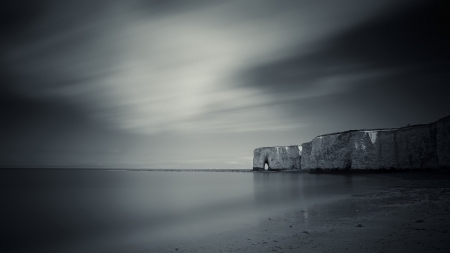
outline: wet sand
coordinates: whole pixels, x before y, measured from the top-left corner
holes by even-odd
[[[388,178],[398,178],[397,183],[374,192],[352,195],[345,199],[323,204],[312,205],[300,210],[293,212],[274,214],[261,221],[257,226],[244,228],[237,230],[225,232],[197,240],[168,245],[154,249],[163,252],[450,252],[450,172],[419,173],[391,173],[380,176]]]

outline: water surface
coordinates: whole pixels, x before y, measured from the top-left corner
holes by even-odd
[[[344,198],[356,193],[377,189],[385,185],[387,178],[371,175],[323,175],[299,173],[247,173],[225,172],[173,172],[139,171],[77,170],[0,170],[1,229],[1,252],[131,252],[145,252],[149,245],[155,247],[160,244],[175,243],[180,240],[200,240],[208,236],[255,225],[262,219],[266,219],[274,214],[291,210],[306,210],[309,205]]]

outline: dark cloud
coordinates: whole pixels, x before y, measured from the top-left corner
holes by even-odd
[[[33,24],[33,23],[41,14],[46,2],[50,1],[44,1],[10,0],[2,1],[2,8],[0,8],[0,32],[3,36],[7,36],[16,35],[23,32],[26,29]]]
[[[223,3],[223,1],[211,0],[188,1],[180,0],[141,0],[136,2],[136,10],[141,11],[147,12],[151,14],[162,15],[172,12],[182,12],[196,10],[200,8],[207,7]]]
[[[299,49],[300,53],[293,52],[292,57],[258,66],[246,73],[247,85],[264,90],[283,103],[289,104],[293,115],[298,117],[307,114],[321,115],[331,122],[352,122],[356,126],[358,122],[374,123],[375,119],[382,120],[371,127],[396,126],[397,123],[415,119],[415,123],[424,123],[446,115],[450,112],[450,107],[445,103],[446,99],[444,94],[450,94],[450,75],[448,71],[450,56],[450,24],[447,14],[450,10],[448,2],[442,1],[430,1],[426,3],[417,4],[374,18],[343,33],[310,46],[310,52],[305,52],[304,48]],[[346,127],[352,126],[346,123]]]
[[[450,48],[448,46],[450,39],[450,22],[447,14],[450,10],[448,1],[430,1],[427,3],[413,6],[413,8],[402,10],[406,13],[395,13],[395,15],[388,15],[372,21],[348,32],[330,41],[331,47],[323,53],[333,58],[342,60],[345,62],[368,63],[370,67],[385,68],[401,66],[443,63],[449,59]]]
[[[5,89],[0,89],[0,117],[2,121],[0,128],[0,138],[2,142],[0,149],[0,164],[4,166],[13,165],[46,165],[53,164],[76,165],[95,165],[99,163],[114,163],[117,150],[125,151],[129,146],[128,136],[110,129],[105,125],[88,117],[87,113],[62,100],[52,99],[40,99],[21,95],[11,90]]]

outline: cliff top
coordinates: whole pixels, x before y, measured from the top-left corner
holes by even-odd
[[[287,146],[275,146],[263,147],[259,147],[255,149],[271,148],[278,148],[276,147],[280,148],[293,147],[301,148],[299,147],[302,145],[291,145]]]
[[[450,115],[449,115],[431,123],[424,124],[420,124],[410,125],[402,127],[394,128],[388,128],[372,129],[368,129],[350,130],[340,132],[336,132],[320,135],[315,137],[315,138],[332,135],[339,134],[341,134],[353,132],[363,132],[368,131],[366,132],[373,131],[393,131],[401,129],[406,129],[421,126],[428,126],[436,123],[442,120],[446,119],[450,119]]]

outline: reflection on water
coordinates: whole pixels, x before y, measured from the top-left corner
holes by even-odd
[[[300,212],[300,220],[291,223],[302,224],[304,230],[308,230],[309,206],[343,198],[355,193],[366,191],[372,188],[371,185],[376,187],[378,185],[375,180],[363,177],[357,177],[350,175],[309,174],[301,173],[253,173],[253,180],[255,207],[261,210],[265,210],[259,213],[266,217],[270,216],[272,220],[286,220],[285,211]],[[288,224],[280,223],[279,226],[288,226]],[[366,184],[368,180],[372,184]]]
[[[314,204],[340,198],[378,186],[381,179],[361,176],[337,175],[322,175],[291,173],[172,172],[125,171],[27,170],[1,170],[0,175],[0,199],[2,206],[0,221],[2,238],[1,247],[6,252],[122,252],[126,249],[143,249],[150,245],[155,248],[160,244],[169,243],[179,240],[200,240],[206,236],[257,224],[262,219],[266,219],[272,215],[290,210],[303,211],[304,219],[308,219],[308,206]]]

